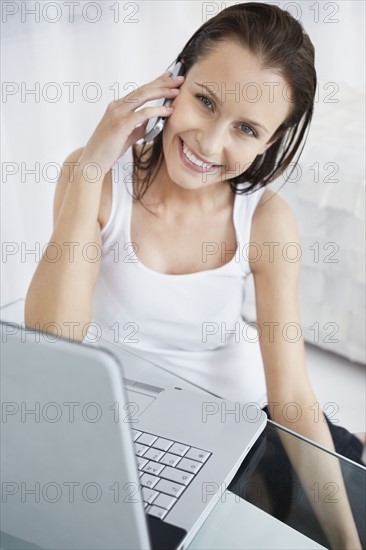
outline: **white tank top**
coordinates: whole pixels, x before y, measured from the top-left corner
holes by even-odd
[[[245,293],[245,279],[250,273],[248,254],[252,216],[264,190],[260,189],[249,195],[235,195],[233,221],[236,233],[237,251],[231,261],[217,268],[193,273],[174,275],[157,272],[144,265],[138,258],[138,248],[131,238],[132,184],[133,155],[131,146],[112,168],[112,202],[110,216],[102,231],[102,253],[100,269],[94,293],[92,322],[96,324],[98,337],[120,344],[124,348],[208,389],[221,396],[237,401],[257,401],[266,394],[262,360],[258,341],[252,328],[244,322],[241,315]]]

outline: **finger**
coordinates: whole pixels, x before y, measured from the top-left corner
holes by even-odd
[[[158,106],[156,107],[147,107],[134,112],[133,117],[133,121],[135,125],[140,124],[151,118],[160,117],[167,117],[173,112],[171,108],[162,106]]]
[[[114,105],[118,108],[124,106],[129,106],[133,111],[148,101],[156,100],[159,99],[172,98],[176,97],[179,93],[179,89],[175,88],[161,87],[163,88],[155,88],[145,89],[141,88],[138,95],[136,91],[114,102]]]
[[[183,75],[176,77],[171,76],[173,75],[169,75],[167,76],[165,75],[163,79],[163,81],[169,83],[166,85],[170,86],[175,85],[173,86],[180,85],[185,81],[185,77]]]

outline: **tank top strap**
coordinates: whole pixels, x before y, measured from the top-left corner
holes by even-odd
[[[130,146],[120,158],[113,166],[116,183],[122,187],[123,187],[123,192],[130,196],[132,192],[132,181],[133,161],[133,157],[132,146]]]
[[[234,206],[234,215],[233,219],[237,237],[239,264],[245,277],[251,272],[248,259],[252,224],[252,219],[257,206],[265,190],[265,186],[255,191],[247,194],[236,194]]]
[[[129,212],[129,208],[132,198],[132,178],[133,160],[132,147],[129,147],[125,152],[113,165],[111,169],[112,190],[111,193],[111,208],[108,220],[101,233],[104,250],[111,245],[111,242],[120,242],[126,239],[125,230],[125,223]]]

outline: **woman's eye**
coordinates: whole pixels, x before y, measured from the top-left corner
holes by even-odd
[[[255,131],[249,126],[244,124],[241,124],[240,127],[244,129],[242,132],[245,135],[247,135],[251,137],[257,137],[257,135]],[[249,130],[249,134],[247,131],[244,130]]]
[[[245,130],[241,131],[242,135],[243,135],[256,138],[257,137],[257,133],[249,126],[245,124],[241,124],[238,126],[242,128]],[[206,107],[209,108],[214,105],[213,101],[208,98],[207,96],[196,94],[196,96],[200,102],[202,104]]]
[[[213,102],[206,96],[201,95],[197,94],[196,96],[199,100],[204,106],[209,107],[204,101],[206,100],[208,102],[212,105],[213,105]]]

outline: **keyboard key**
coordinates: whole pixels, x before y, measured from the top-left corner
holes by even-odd
[[[161,479],[155,487],[156,490],[166,494],[171,495],[175,497],[179,497],[183,491],[185,487],[184,486],[174,482],[163,479]]]
[[[154,505],[149,509],[149,515],[152,515],[157,517],[161,519],[163,519],[167,513],[167,510]]]
[[[136,441],[136,439],[143,433],[140,431],[136,430],[132,429],[133,440]]]
[[[188,473],[177,468],[173,468],[168,466],[166,466],[159,474],[161,478],[168,479],[172,481],[186,485],[188,485],[193,478],[194,478],[193,474]]]
[[[179,469],[184,470],[191,473],[196,474],[202,466],[203,464],[194,460],[191,460],[184,457],[180,460],[179,465]]]
[[[180,460],[181,462],[182,458],[182,457],[170,453],[166,453],[160,460],[160,463],[175,467],[177,465]]]
[[[135,454],[139,456],[141,456],[150,448],[144,445],[138,444],[140,443],[136,443],[134,444],[135,448]]]
[[[154,516],[163,520],[182,494],[184,490],[194,478],[195,474],[200,470],[212,453],[148,433],[132,429],[136,457],[145,513]]]
[[[174,443],[172,447],[170,447],[169,452],[177,455],[182,456],[188,451],[190,447],[179,443]]]
[[[203,463],[207,460],[210,455],[210,453],[206,451],[192,447],[191,447],[185,456],[185,458],[187,458],[198,461]]]
[[[144,453],[144,458],[149,458],[147,459],[155,461],[157,462],[163,457],[164,453],[164,451],[155,449],[155,448],[152,447],[148,449],[146,453]]]
[[[151,461],[147,462],[146,460],[147,463],[143,468],[144,471],[151,474],[158,475],[164,467],[164,465],[156,462]]]
[[[161,438],[159,437],[154,443],[154,448],[160,449],[161,450],[166,451],[173,445],[173,441],[167,440],[169,439]]]
[[[171,496],[167,495],[163,493],[159,493],[159,494],[154,503],[155,505],[159,506],[168,510],[177,502],[177,499]]]
[[[144,466],[148,463],[148,460],[145,459],[140,457],[137,457],[137,465],[139,470],[142,470]]]
[[[142,435],[140,435],[138,439],[138,443],[145,445],[151,446],[154,442],[155,441],[158,439],[157,436],[145,433],[142,433]]]
[[[140,481],[140,483],[144,486],[151,488],[152,488],[156,485],[159,480],[159,478],[155,476],[145,473],[141,476]]]
[[[148,503],[151,504],[154,500],[159,495],[158,491],[156,491],[146,487],[142,487],[142,492],[143,500]]]

